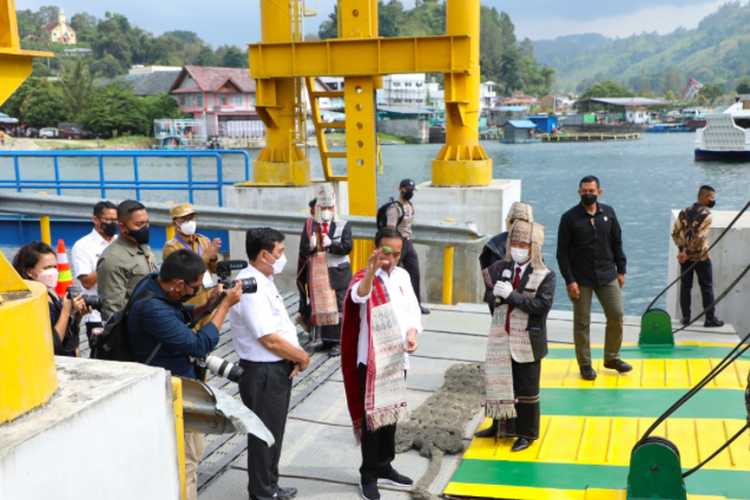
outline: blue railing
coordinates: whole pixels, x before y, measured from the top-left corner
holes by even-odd
[[[238,180],[225,180],[222,155],[242,155],[244,160],[244,180],[250,179],[250,159],[247,151],[237,150],[161,151],[149,150],[147,151],[0,151],[0,158],[13,158],[14,178],[0,178],[0,189],[15,189],[18,193],[25,189],[41,189],[54,190],[59,196],[63,189],[84,189],[99,190],[101,198],[107,198],[106,190],[133,190],[137,200],[141,201],[141,190],[188,190],[189,201],[193,204],[195,191],[213,191],[217,192],[219,206],[223,206],[222,186],[235,184]],[[187,178],[183,180],[168,179],[164,180],[150,180],[140,179],[138,158],[183,158],[187,159]],[[60,172],[59,158],[87,158],[98,158],[98,179],[62,179]],[[22,179],[20,163],[20,158],[49,158],[53,159],[54,179]],[[133,180],[107,179],[105,175],[105,158],[133,158]],[[194,179],[193,172],[193,158],[215,158],[216,175],[215,179],[206,180]]]

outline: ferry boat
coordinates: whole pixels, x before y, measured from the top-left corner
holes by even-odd
[[[738,101],[721,113],[706,114],[706,126],[696,131],[695,150],[695,161],[715,160],[736,161],[750,161],[750,101]]]

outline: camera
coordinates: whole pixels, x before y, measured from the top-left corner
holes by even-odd
[[[105,295],[83,295],[83,298],[85,306],[99,311],[103,308]],[[69,286],[67,289],[67,295],[70,300],[72,300],[82,292],[80,287],[76,286]]]
[[[232,382],[239,383],[242,377],[244,370],[239,366],[225,360],[217,356],[208,356],[205,360],[205,366],[208,370],[217,375],[226,378]]]
[[[257,283],[255,278],[248,278],[233,280],[228,279],[232,272],[232,271],[244,269],[248,266],[247,262],[240,260],[226,260],[218,263],[216,273],[218,278],[218,283],[223,285],[226,290],[230,289],[237,285],[241,285],[243,294],[251,294],[257,292]]]

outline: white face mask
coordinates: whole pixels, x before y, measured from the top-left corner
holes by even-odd
[[[191,236],[195,234],[196,232],[197,227],[197,223],[195,220],[191,220],[182,224],[180,227],[181,232],[187,236]]]
[[[529,260],[529,249],[523,249],[519,248],[511,247],[510,251],[512,260],[517,263],[522,264]]]
[[[283,253],[282,256],[275,260],[276,261],[272,264],[271,264],[273,268],[274,274],[280,274],[283,270],[287,262],[287,258]],[[273,257],[272,254],[271,257]]]
[[[53,288],[57,286],[59,275],[59,271],[55,268],[51,268],[45,270],[40,273],[35,270],[31,269],[37,276],[35,280],[43,284],[49,288]]]
[[[322,211],[321,212],[321,217],[323,221],[329,222],[332,220],[333,216],[333,211],[329,210],[324,210]]]

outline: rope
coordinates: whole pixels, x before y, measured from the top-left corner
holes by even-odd
[[[682,474],[682,479],[686,478],[701,468],[715,457],[730,445],[748,428],[748,424],[745,424],[740,430],[723,445],[718,449],[710,456],[705,460],[693,468],[686,472]]]

